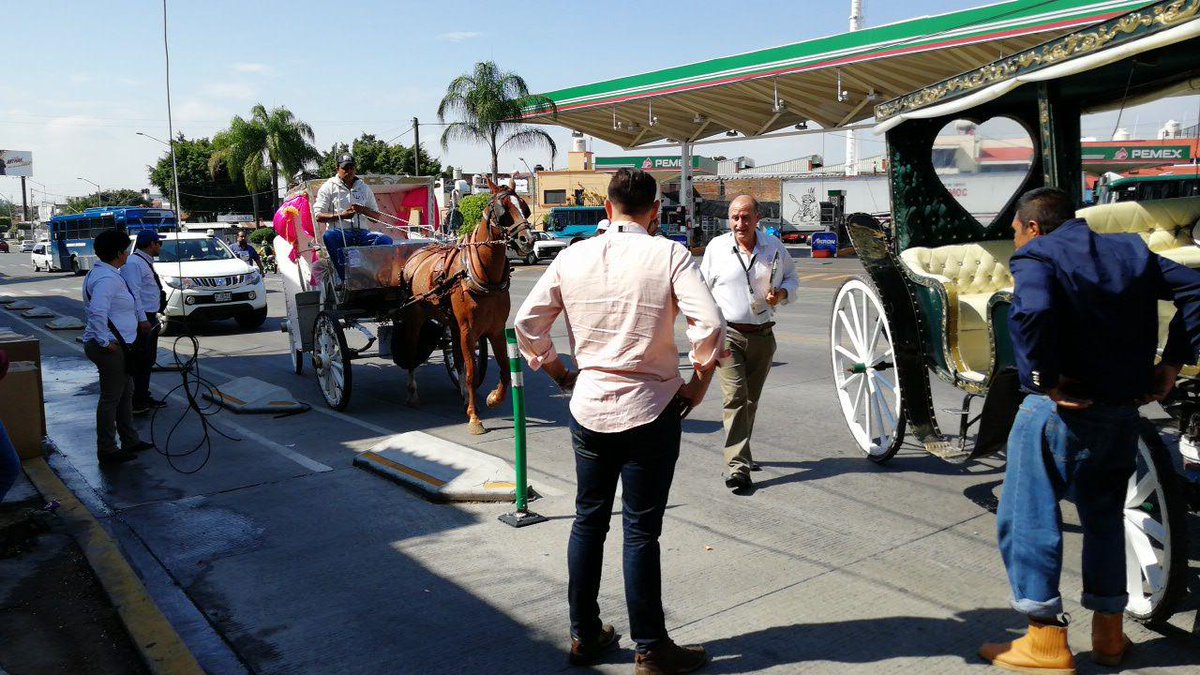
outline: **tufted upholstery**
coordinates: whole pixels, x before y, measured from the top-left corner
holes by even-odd
[[[1012,240],[994,240],[965,244],[949,245],[935,248],[915,247],[902,252],[901,257],[906,266],[915,275],[936,281],[943,285],[952,299],[949,311],[957,311],[959,353],[968,369],[982,376],[989,369],[991,356],[988,332],[987,308],[990,298],[998,291],[1012,291],[1013,281],[1008,265],[1014,246]]]
[[[1191,233],[1192,227],[1200,218],[1200,197],[1136,202],[1122,202],[1094,206],[1079,210],[1076,215],[1086,219],[1091,229],[1102,234],[1117,233],[1136,233],[1144,240],[1151,251],[1189,267],[1200,267],[1200,247],[1196,246]]]

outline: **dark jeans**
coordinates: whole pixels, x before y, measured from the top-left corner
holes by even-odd
[[[14,484],[19,475],[21,468],[20,460],[15,448],[2,423],[0,423],[0,501],[3,501],[4,497]]]
[[[134,377],[133,404],[135,408],[146,403],[152,398],[149,386],[152,370],[156,361],[158,341],[160,330],[156,313],[146,313],[146,320],[152,324],[153,328],[148,334],[139,334],[134,349],[136,356],[136,370]]]
[[[1075,503],[1083,532],[1082,570],[1083,584],[1082,606],[1093,611],[1119,614],[1127,605],[1124,510],[1128,482],[1135,469],[1139,420],[1137,407],[1096,405],[1082,411],[1061,411],[1047,396],[1031,395],[1024,400],[1009,436],[1006,472],[997,518],[1000,548],[1012,589],[1011,603],[1017,611],[1039,620],[1052,620],[1064,611],[1059,586],[1062,563],[1062,522],[1059,501],[1067,497]]]
[[[642,652],[667,638],[662,601],[659,538],[673,475],[680,448],[681,423],[676,406],[669,406],[654,422],[616,433],[602,433],[583,428],[572,416],[570,427],[576,459],[577,485],[576,512],[568,547],[570,621],[572,635],[586,639],[599,633],[602,627],[597,600],[600,585],[604,544],[609,525],[619,477],[623,486],[622,509],[624,532],[623,568],[631,637]]]
[[[96,420],[98,452],[111,452],[118,449],[117,442],[118,435],[123,446],[131,448],[142,440],[133,424],[132,411],[133,380],[126,371],[124,352],[120,349],[110,352],[92,340],[85,343],[85,354],[96,366],[99,372],[100,395],[97,404]]]

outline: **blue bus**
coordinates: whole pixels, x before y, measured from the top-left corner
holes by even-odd
[[[141,207],[116,206],[89,208],[78,214],[54,216],[48,223],[49,250],[51,257],[51,268],[58,271],[70,271],[77,274],[91,270],[96,258],[92,248],[92,241],[99,232],[110,229],[118,229],[132,236],[142,229],[152,229],[162,232],[172,232],[177,230],[178,225],[175,213],[170,210]]]
[[[595,236],[598,223],[607,217],[604,207],[598,206],[571,206],[569,207],[555,207],[550,210],[550,220],[547,230],[556,239],[572,244],[582,240]]]

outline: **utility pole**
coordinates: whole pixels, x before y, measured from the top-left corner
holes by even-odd
[[[29,220],[28,204],[26,197],[26,177],[21,175],[22,210],[22,222],[28,222]]]
[[[856,132],[849,129],[846,133],[845,168],[845,175],[857,175],[857,145]],[[863,0],[851,0],[851,13],[849,19],[849,31],[857,31],[861,29],[863,18]]]
[[[412,119],[414,135],[414,171],[413,175],[417,176],[421,175],[419,161],[420,146],[419,131],[419,125],[418,118],[414,117]]]

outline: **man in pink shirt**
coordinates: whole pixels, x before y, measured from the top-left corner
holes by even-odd
[[[618,640],[614,628],[601,622],[597,601],[605,540],[619,477],[623,486],[624,558],[623,565],[631,638],[637,643],[636,674],[690,673],[708,661],[702,646],[677,646],[668,638],[662,605],[659,537],[680,443],[682,417],[703,399],[725,339],[722,316],[689,252],[676,242],[656,236],[659,205],[656,180],[642,171],[622,170],[612,177],[605,206],[610,222],[606,235],[575,244],[558,255],[521,306],[514,322],[520,348],[533,370],[542,369],[565,390],[572,390],[570,427],[576,458],[577,483],[576,514],[568,546],[571,664],[591,664]],[[560,361],[549,334],[553,321],[563,313],[578,371],[571,371]],[[681,378],[673,325],[681,312],[687,320],[692,376],[687,383]]]

